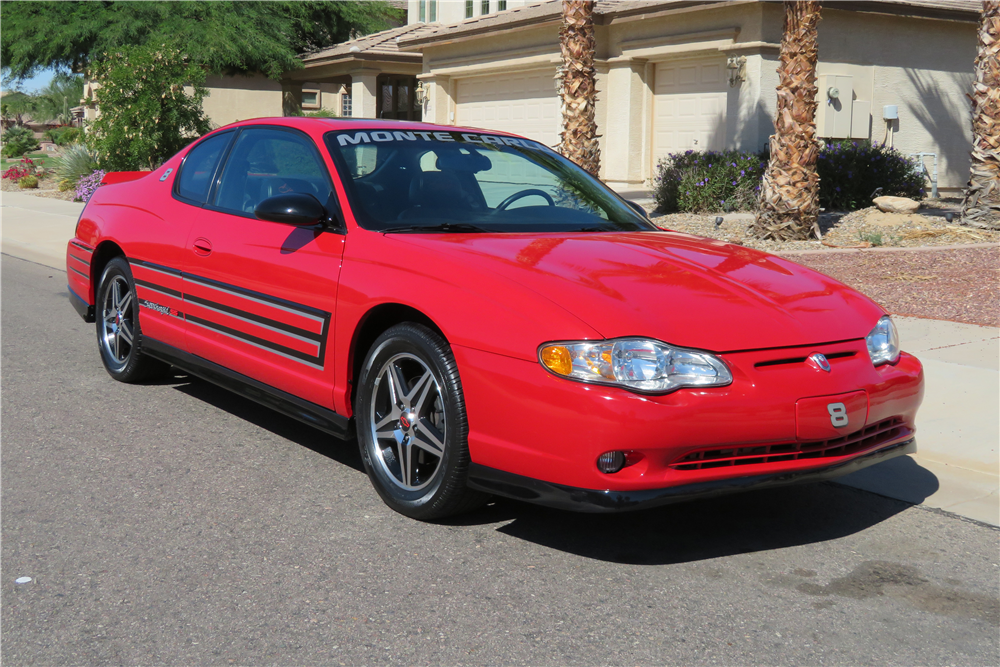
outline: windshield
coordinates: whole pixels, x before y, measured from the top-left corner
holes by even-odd
[[[424,228],[440,231],[489,232],[622,231],[652,230],[656,228],[596,179],[550,149],[534,141],[470,132],[361,130],[327,133],[325,141],[345,184],[358,224],[367,229],[381,231],[419,231]]]

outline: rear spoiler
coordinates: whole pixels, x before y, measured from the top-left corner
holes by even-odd
[[[101,185],[116,184],[136,180],[145,176],[151,173],[150,171],[123,171],[119,172],[109,172],[105,174],[101,181]]]

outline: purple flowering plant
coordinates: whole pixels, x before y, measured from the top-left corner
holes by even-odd
[[[95,170],[88,176],[82,177],[77,183],[75,194],[75,201],[80,201],[87,202],[100,185],[105,175],[105,170]]]

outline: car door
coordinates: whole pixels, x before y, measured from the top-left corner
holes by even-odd
[[[186,154],[172,183],[162,183],[169,191],[160,207],[151,210],[159,217],[144,226],[142,241],[129,244],[129,260],[136,288],[136,297],[142,312],[142,328],[144,336],[182,350],[186,350],[186,329],[182,274],[189,262],[185,248],[191,229],[205,213],[203,208],[208,198],[215,175],[235,132],[228,131],[214,134],[200,141]],[[147,207],[150,202],[141,202]]]
[[[188,329],[188,351],[271,386],[317,404],[332,409],[333,360],[331,331],[344,245],[344,231],[321,226],[303,227],[257,219],[252,212],[261,201],[277,194],[292,192],[311,194],[329,209],[337,207],[330,176],[312,139],[300,131],[278,126],[242,128],[232,145],[205,210],[191,230],[187,246],[190,268],[184,273],[184,304]]]

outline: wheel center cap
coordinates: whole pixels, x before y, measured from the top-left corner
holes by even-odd
[[[414,421],[415,421],[412,414],[402,414],[399,418],[399,423],[403,430],[409,430],[412,426]]]

